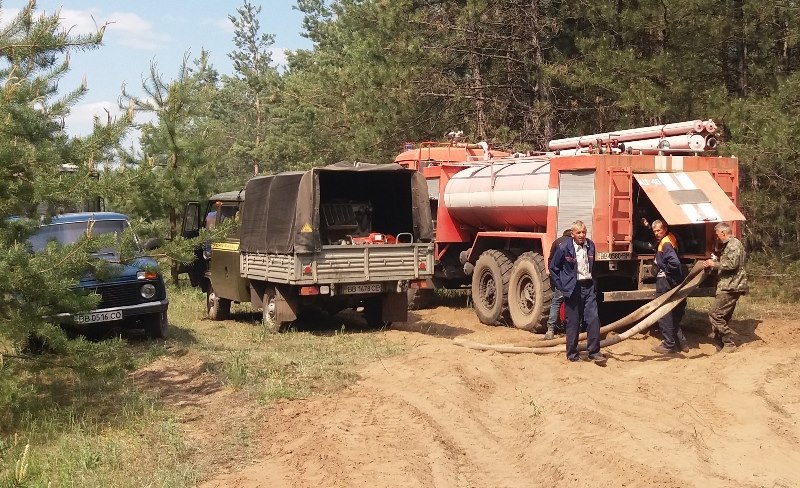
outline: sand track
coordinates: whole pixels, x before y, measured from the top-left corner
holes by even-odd
[[[409,324],[384,332],[389,339],[408,344],[409,353],[369,365],[361,371],[361,381],[334,395],[273,405],[257,426],[262,453],[249,465],[234,464],[204,483],[203,487],[534,487],[800,487],[800,367],[800,324],[793,321],[746,321],[735,323],[743,345],[735,354],[719,355],[703,333],[688,331],[693,350],[682,358],[662,359],[649,351],[658,339],[644,335],[605,349],[609,359],[606,368],[587,362],[569,363],[563,355],[509,355],[465,349],[449,343],[453,336],[464,336],[476,341],[498,343],[525,340],[528,333],[506,328],[491,328],[479,324],[469,309],[440,308],[418,312]]]

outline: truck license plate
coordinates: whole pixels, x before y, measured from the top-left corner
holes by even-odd
[[[596,259],[598,261],[621,260],[632,260],[632,252],[598,252]]]
[[[74,320],[76,324],[85,324],[106,322],[122,320],[123,316],[122,310],[116,309],[118,310],[107,310],[100,312],[92,312],[74,315]]]
[[[374,293],[379,293],[383,291],[381,284],[362,284],[360,285],[344,285],[342,293],[345,294],[351,294]]]

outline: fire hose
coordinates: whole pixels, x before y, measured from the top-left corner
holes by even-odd
[[[681,284],[646,304],[627,316],[600,329],[600,335],[619,329],[635,325],[623,333],[609,337],[601,341],[600,346],[605,347],[618,343],[644,331],[654,324],[665,315],[673,310],[680,302],[688,297],[700,284],[705,278],[703,263],[698,261]],[[509,353],[530,353],[541,354],[563,352],[566,339],[560,338],[547,341],[538,341],[524,345],[514,344],[504,344],[494,345],[475,342],[459,338],[452,340],[457,345],[471,349]],[[586,350],[586,334],[582,333],[579,337],[579,350]]]

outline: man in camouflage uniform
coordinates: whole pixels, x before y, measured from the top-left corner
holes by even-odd
[[[720,273],[716,290],[716,299],[709,312],[709,318],[715,334],[716,346],[723,352],[734,352],[737,347],[733,339],[733,334],[728,324],[732,317],[738,299],[748,291],[747,277],[745,269],[746,255],[742,244],[737,238],[732,236],[732,228],[726,223],[719,223],[714,228],[717,238],[723,246],[719,260],[711,259],[704,261],[704,267],[708,270],[714,270]]]

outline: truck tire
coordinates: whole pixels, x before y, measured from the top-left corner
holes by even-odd
[[[517,259],[514,265],[509,282],[508,301],[509,311],[512,323],[517,328],[529,331],[537,331],[546,326],[550,305],[552,301],[552,291],[549,278],[545,271],[543,256],[536,252],[526,252]]]
[[[377,329],[389,327],[391,323],[383,320],[383,299],[380,297],[373,297],[375,298],[370,298],[363,301],[363,305],[364,309],[363,314],[367,327]]]
[[[275,314],[276,316],[275,307],[276,307],[274,295],[270,295],[269,293],[265,293],[263,300],[263,324],[269,331],[276,332],[280,331],[282,324],[276,320]]]
[[[231,300],[219,297],[216,294],[213,285],[209,284],[207,295],[207,311],[209,319],[216,321],[226,320],[230,316]]]
[[[161,313],[156,313],[145,316],[142,320],[143,325],[146,336],[150,339],[163,339],[166,335],[168,328],[168,319],[167,312],[165,311]]]
[[[509,281],[513,265],[513,257],[508,253],[498,250],[489,250],[482,253],[476,262],[472,277],[472,288],[471,293],[474,310],[481,323],[492,325],[498,324],[507,308],[507,301]]]

